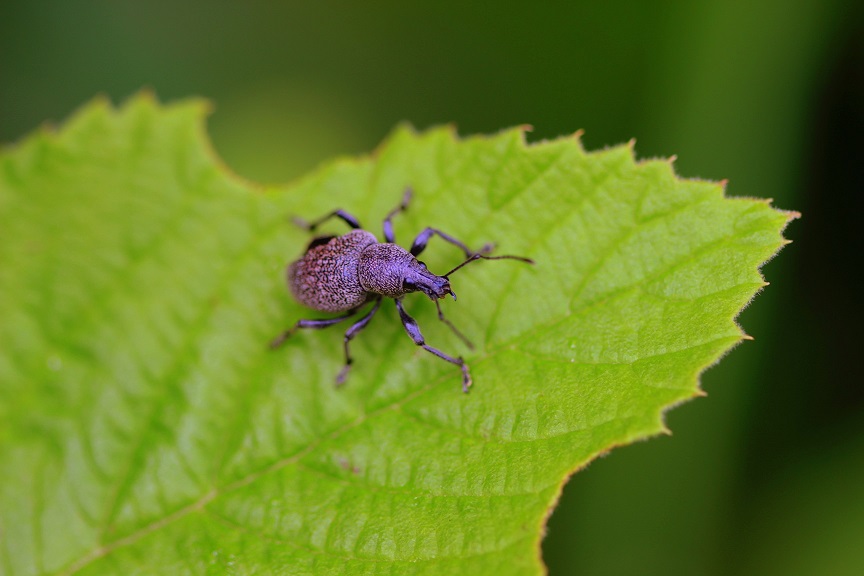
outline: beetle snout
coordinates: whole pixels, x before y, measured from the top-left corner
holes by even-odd
[[[444,299],[448,294],[452,297],[454,301],[457,300],[457,296],[452,290],[451,286],[448,280],[447,280],[442,277],[438,277],[445,280],[441,287],[440,291],[438,295],[438,299]]]
[[[452,296],[455,301],[456,297],[451,288],[449,281],[445,280],[442,284],[439,285],[439,288],[436,294],[437,299],[441,299],[445,298],[448,294]],[[441,277],[438,278],[441,279]]]
[[[420,289],[433,301],[444,298],[448,295],[455,297],[455,295],[452,291],[450,283],[448,279],[443,277],[426,272],[424,282],[420,283]]]

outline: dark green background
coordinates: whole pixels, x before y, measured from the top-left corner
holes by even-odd
[[[742,344],[702,379],[709,396],[671,412],[667,422],[675,434],[615,451],[572,479],[549,526],[543,550],[552,574],[863,574],[864,570],[864,381],[861,368],[864,283],[856,277],[864,248],[859,222],[864,211],[864,6],[861,2],[802,0],[526,3],[520,10],[493,3],[317,2],[47,2],[30,0],[0,6],[0,142],[12,142],[47,120],[59,121],[99,92],[118,101],[147,86],[164,101],[199,94],[217,104],[209,126],[217,150],[235,171],[253,180],[289,181],[334,155],[368,152],[402,119],[420,128],[453,121],[461,133],[492,132],[518,123],[534,125],[533,138],[550,138],[583,128],[589,150],[636,138],[640,157],[678,155],[677,171],[685,177],[728,178],[730,195],[772,197],[778,207],[800,210],[805,216],[786,232],[795,242],[764,270],[772,285],[739,320],[756,341]]]

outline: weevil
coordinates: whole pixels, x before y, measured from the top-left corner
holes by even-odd
[[[423,292],[436,304],[439,320],[446,324],[472,350],[474,346],[443,314],[439,301],[449,295],[456,300],[448,277],[473,261],[509,259],[534,264],[530,258],[508,255],[489,256],[495,245],[489,244],[474,252],[464,243],[436,228],[426,227],[414,240],[409,251],[396,244],[392,221],[394,216],[407,210],[412,197],[412,190],[407,188],[400,204],[388,213],[383,221],[384,242],[380,244],[374,234],[362,228],[358,220],[340,208],[312,222],[295,218],[295,223],[313,233],[322,223],[337,217],[350,227],[352,231],[340,236],[321,236],[313,239],[302,256],[288,266],[286,277],[289,290],[298,302],[317,311],[343,314],[331,318],[299,320],[270,343],[271,348],[277,348],[299,329],[322,329],[356,316],[366,304],[372,305],[344,334],[343,343],[345,362],[335,381],[338,386],[344,384],[353,363],[349,348],[351,340],[366,327],[379,309],[383,298],[392,298],[395,302],[403,327],[416,345],[444,360],[460,367],[462,375],[462,390],[467,393],[472,383],[470,369],[461,356],[452,356],[427,344],[416,321],[406,311],[402,302],[404,295],[415,292]],[[434,235],[464,251],[466,259],[444,275],[437,275],[429,271],[424,263],[417,259]]]

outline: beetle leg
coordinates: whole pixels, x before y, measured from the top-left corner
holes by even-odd
[[[405,311],[400,299],[395,299],[395,301],[401,320],[406,331],[416,345],[420,346],[429,352],[446,361],[459,366],[462,372],[462,386],[463,392],[467,393],[472,383],[470,373],[467,365],[461,357],[454,358],[441,351],[426,344],[423,336],[415,320]]]
[[[404,193],[401,203],[395,208],[388,213],[383,222],[383,229],[385,242],[390,243],[395,243],[395,237],[392,225],[391,219],[396,215],[403,211],[407,210],[409,204],[412,197],[412,191],[411,187],[407,187]]]
[[[466,258],[478,254],[487,254],[494,248],[494,244],[486,244],[477,252],[472,251],[467,245],[455,238],[435,228],[427,227],[415,238],[410,250],[411,255],[417,256],[424,251],[432,236],[436,235],[440,237],[444,240],[462,249],[465,254]]]
[[[328,214],[310,223],[299,217],[294,217],[293,220],[295,224],[311,232],[314,232],[316,228],[331,218],[335,217],[341,219],[353,229],[358,229],[362,228],[358,220],[353,216],[343,210],[339,209]]]
[[[270,347],[275,349],[281,345],[299,329],[322,329],[334,325],[351,317],[357,314],[359,308],[354,308],[343,315],[338,317],[323,319],[302,319],[297,321],[294,326],[282,333],[270,343]]]
[[[374,305],[367,314],[349,328],[345,333],[343,342],[345,358],[345,364],[336,379],[336,385],[341,386],[345,381],[353,361],[350,355],[349,346],[350,341],[362,330],[366,327],[380,307],[381,301],[380,295],[376,300]]]

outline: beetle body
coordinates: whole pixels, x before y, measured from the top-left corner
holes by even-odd
[[[433,274],[407,250],[393,243],[379,243],[373,234],[364,230],[354,230],[344,235],[330,238],[316,239],[304,255],[288,267],[288,285],[293,296],[305,306],[323,312],[344,312],[361,306],[376,295],[397,298],[411,292],[422,291],[435,300],[452,293],[448,279]]]

